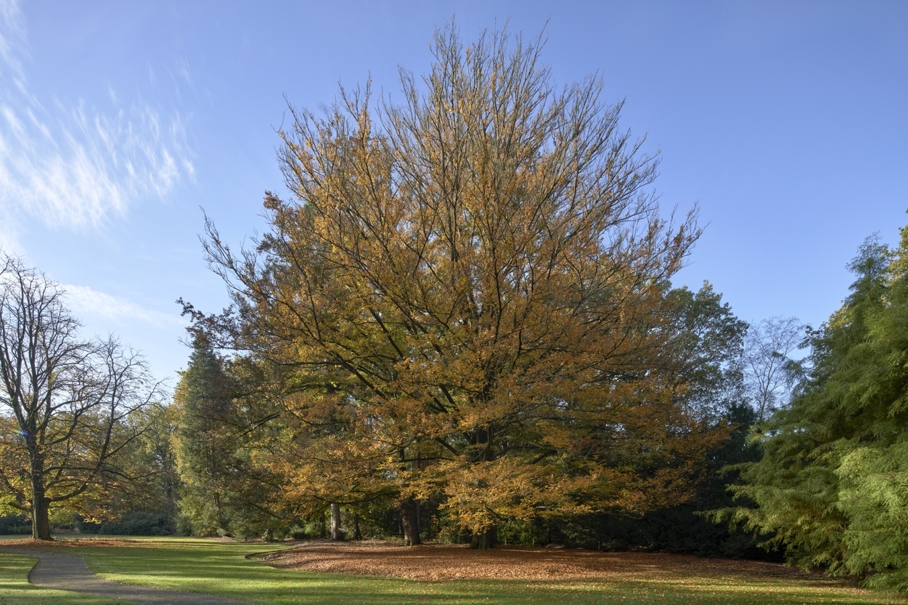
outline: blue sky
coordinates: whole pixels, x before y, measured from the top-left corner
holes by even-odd
[[[66,286],[72,308],[90,334],[117,333],[123,342],[143,351],[156,375],[172,379],[188,358],[176,298],[183,297],[205,311],[218,311],[228,302],[223,284],[206,268],[198,238],[206,211],[236,248],[267,227],[260,216],[263,191],[285,192],[276,160],[277,129],[288,120],[287,103],[316,110],[333,102],[339,81],[351,87],[371,77],[375,88],[396,97],[399,65],[419,75],[429,69],[431,33],[454,16],[465,41],[506,22],[510,31],[533,36],[544,28],[548,40],[542,57],[559,83],[570,83],[596,71],[604,79],[606,102],[625,100],[622,124],[647,140],[645,149],[661,152],[660,176],[654,185],[666,213],[698,205],[704,233],[675,283],[696,289],[708,279],[742,319],[753,321],[784,314],[818,326],[839,306],[852,279],[844,267],[865,238],[877,231],[885,242],[896,243],[908,201],[908,2],[887,2],[660,2],[643,0],[607,2],[416,2],[65,2],[0,0],[0,245]]]

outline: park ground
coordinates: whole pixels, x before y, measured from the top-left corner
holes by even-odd
[[[85,557],[91,569],[104,578],[118,582],[220,595],[254,603],[285,604],[448,604],[501,603],[507,605],[558,603],[599,604],[826,604],[908,604],[908,598],[860,589],[846,582],[776,564],[651,553],[603,553],[582,550],[513,547],[481,552],[444,544],[409,548],[387,542],[341,543],[312,542],[280,545],[258,542],[188,539],[98,539],[59,539],[50,546],[26,540],[0,540],[0,546],[52,548]],[[28,572],[35,561],[27,556],[2,553],[0,559],[0,605],[114,605],[114,601],[37,588],[27,583]]]

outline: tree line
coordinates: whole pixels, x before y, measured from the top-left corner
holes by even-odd
[[[50,539],[51,508],[86,531],[125,528],[246,537],[322,536],[337,539],[396,535],[412,546],[426,539],[468,542],[476,548],[553,542],[595,548],[644,548],[738,556],[787,556],[796,563],[859,575],[902,589],[901,565],[903,364],[904,255],[870,241],[851,266],[859,277],[842,309],[815,331],[782,317],[746,325],[707,283],[697,293],[671,284],[700,234],[695,215],[665,218],[651,189],[658,163],[618,122],[622,106],[602,103],[600,78],[558,88],[540,57],[542,42],[494,31],[465,46],[453,25],[435,33],[433,67],[422,79],[401,70],[401,102],[373,98],[369,86],[345,91],[322,116],[295,107],[278,155],[289,197],[267,193],[263,202],[270,229],[249,249],[233,252],[208,219],[203,243],[207,261],[228,287],[233,305],[219,313],[206,313],[180,300],[190,319],[191,355],[169,405],[137,356],[115,342],[82,342],[55,283],[8,257],[0,274],[0,404],[3,511],[21,511],[32,521],[34,538]]]

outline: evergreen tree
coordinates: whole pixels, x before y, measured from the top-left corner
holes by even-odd
[[[222,362],[203,338],[196,338],[188,367],[183,373],[173,400],[179,411],[179,427],[177,431],[178,468],[183,485],[180,500],[180,511],[191,521],[193,532],[199,535],[212,535],[229,532],[231,498],[236,478],[236,442],[232,416],[233,410],[228,379],[223,370]]]
[[[870,238],[849,267],[858,275],[850,294],[829,321],[811,334],[811,369],[790,407],[777,413],[764,425],[761,442],[764,452],[762,460],[742,467],[746,484],[735,488],[738,495],[756,502],[756,508],[740,507],[736,512],[752,529],[775,534],[771,541],[784,546],[791,561],[804,566],[823,566],[834,572],[868,576],[868,584],[908,589],[908,533],[904,522],[908,515],[908,433],[908,295],[908,229],[903,229],[900,248],[894,252]]]

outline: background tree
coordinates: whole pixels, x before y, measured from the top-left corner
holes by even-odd
[[[335,447],[329,463],[344,480],[335,492],[396,493],[410,542],[419,541],[416,503],[437,497],[444,514],[474,535],[476,546],[489,547],[500,520],[575,513],[606,507],[638,510],[686,495],[690,477],[718,436],[676,398],[670,374],[658,364],[672,318],[662,285],[681,264],[698,232],[691,217],[677,227],[663,221],[649,187],[657,165],[618,125],[619,107],[600,103],[601,82],[594,77],[559,90],[539,62],[540,46],[493,32],[465,48],[452,26],[435,35],[435,64],[422,82],[402,71],[403,105],[386,102],[373,109],[368,88],[348,93],[322,118],[294,109],[292,130],[282,132],[281,165],[295,201],[265,197],[271,228],[257,248],[236,259],[209,222],[206,248],[212,267],[228,281],[237,307],[233,321],[202,320],[227,332],[211,336],[280,371],[282,393],[300,409],[316,408],[330,399],[332,421],[344,423],[343,430],[294,436],[305,446],[300,459],[317,460],[319,448]],[[367,481],[354,470],[365,460],[374,461]]]
[[[173,533],[176,528],[180,482],[173,443],[176,429],[175,406],[155,404],[134,413],[126,424],[117,430],[135,430],[136,436],[119,452],[117,465],[123,476],[130,479],[113,485],[108,481],[102,482],[101,487],[79,497],[70,505],[80,515],[76,525],[80,531],[127,535],[160,535]]]
[[[259,450],[266,460],[276,453],[271,449],[264,450],[253,443],[252,430],[262,422],[250,416],[235,368],[216,355],[203,337],[197,335],[187,369],[183,372],[174,396],[177,424],[175,436],[177,461],[181,483],[179,507],[195,535],[262,535],[268,533],[273,524],[268,521],[274,513],[268,508],[271,488],[268,483],[267,462],[256,461],[253,452]],[[256,412],[263,407],[260,400]]]
[[[90,342],[78,339],[79,324],[64,307],[62,289],[55,283],[10,256],[0,257],[0,420],[6,429],[0,437],[0,482],[6,506],[30,513],[34,539],[50,540],[49,506],[72,500],[101,485],[121,482],[130,479],[117,464],[124,447],[142,430],[129,422],[129,417],[156,398],[159,388],[151,382],[142,361],[136,354],[123,350],[116,341]]]
[[[798,361],[792,358],[792,354],[800,349],[805,338],[805,326],[793,317],[772,317],[751,325],[745,340],[745,368],[749,395],[757,413],[757,419],[762,421],[778,410],[787,405],[791,398],[792,389],[801,377],[803,369]]]
[[[181,511],[191,520],[194,533],[201,535],[215,535],[228,532],[228,506],[232,484],[236,475],[234,455],[236,450],[235,431],[231,430],[233,407],[231,399],[232,392],[219,360],[204,341],[196,340],[188,366],[183,373],[174,395],[174,404],[178,411],[177,448],[178,466],[183,485],[180,502]]]
[[[716,419],[725,417],[735,408],[742,405],[747,400],[745,377],[747,359],[745,346],[750,331],[748,324],[735,316],[729,304],[722,302],[722,295],[715,292],[711,284],[706,281],[699,291],[693,292],[684,287],[668,291],[668,302],[672,309],[673,320],[670,324],[672,333],[669,346],[665,350],[665,366],[672,368],[673,377],[687,406],[705,416]]]
[[[736,473],[721,473],[725,466],[755,459],[759,451],[746,443],[746,436],[756,417],[748,404],[744,381],[744,343],[748,325],[737,317],[710,284],[705,283],[697,293],[684,288],[667,290],[666,299],[672,310],[673,321],[664,328],[670,336],[666,341],[658,367],[664,368],[672,385],[675,404],[702,419],[703,430],[725,437],[707,451],[700,472],[689,474],[689,498],[670,501],[650,510],[611,510],[549,524],[546,539],[589,548],[642,549],[727,556],[752,555],[756,550],[754,541],[745,535],[737,535],[727,527],[711,523],[702,513],[733,504],[726,488],[737,479]]]

